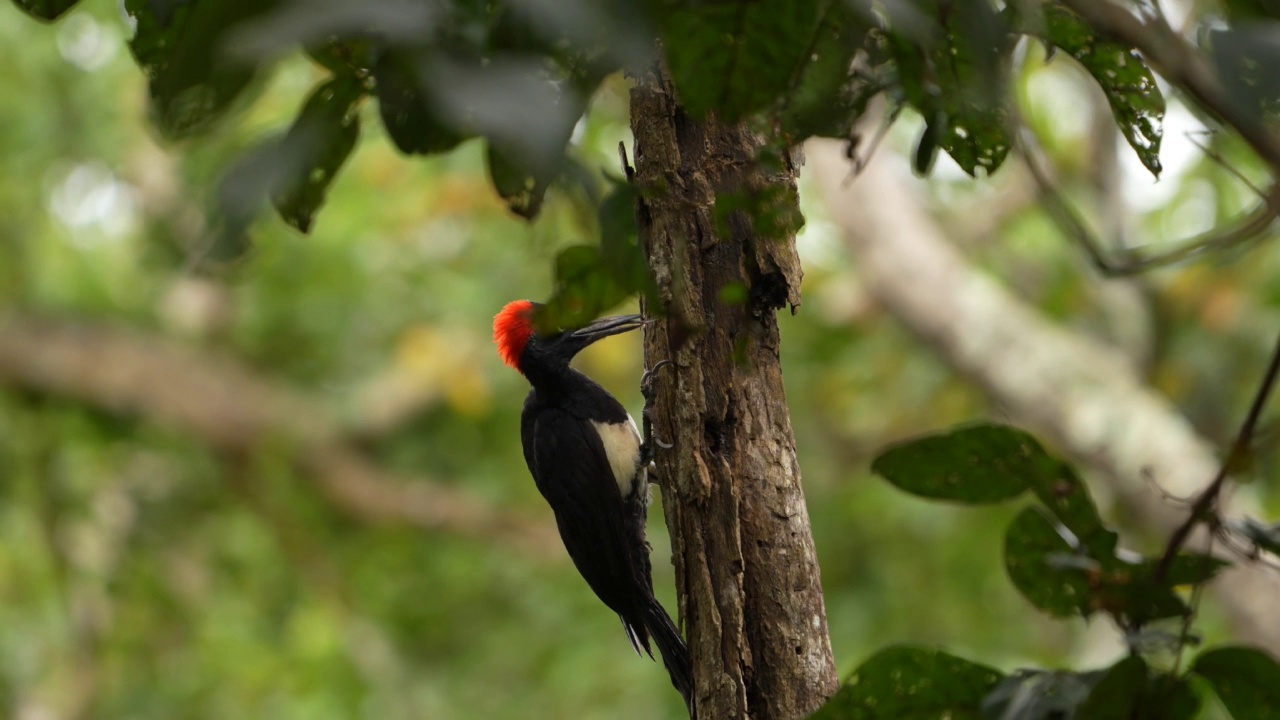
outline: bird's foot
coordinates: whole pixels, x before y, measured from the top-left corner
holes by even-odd
[[[646,466],[653,460],[654,446],[664,449],[673,448],[673,444],[666,443],[654,437],[652,427],[652,411],[655,395],[654,379],[657,373],[663,368],[674,364],[672,360],[666,358],[644,372],[641,379],[640,388],[645,401],[642,413],[643,436],[641,447],[641,462]]]

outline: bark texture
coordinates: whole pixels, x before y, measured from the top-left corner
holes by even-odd
[[[683,114],[666,79],[655,72],[640,79],[631,96],[638,187],[644,197],[638,210],[641,233],[663,306],[645,338],[649,366],[665,358],[675,362],[656,376],[655,436],[674,445],[657,451],[656,460],[672,542],[680,608],[693,659],[697,718],[787,720],[806,717],[837,689],[818,567],[782,381],[776,313],[779,308],[798,305],[801,273],[792,230],[779,237],[741,211],[725,211],[727,206],[773,197],[770,218],[798,212],[793,163],[785,157],[767,172],[759,159],[762,141],[744,126],[694,120]]]

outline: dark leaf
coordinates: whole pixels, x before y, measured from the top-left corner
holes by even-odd
[[[454,112],[467,117],[488,140],[487,161],[491,180],[511,211],[527,219],[537,215],[546,191],[565,166],[565,153],[574,127],[581,117],[594,87],[555,82],[535,59],[529,58],[511,58],[503,62],[491,62],[479,67],[454,67],[447,77],[460,86],[448,95],[455,104]]]
[[[903,5],[889,39],[889,49],[897,68],[899,84],[906,98],[931,123],[941,116],[947,120],[936,128],[936,142],[971,176],[980,169],[989,174],[1000,167],[1010,148],[1006,86],[1013,43],[1005,16],[995,12],[988,0],[958,0],[944,3],[940,0],[917,0]]]
[[[611,191],[601,204],[598,213],[602,264],[606,271],[629,294],[638,292],[654,298],[656,287],[649,272],[646,259],[640,246],[639,235],[635,217],[637,198],[635,188],[629,183],[615,182]]]
[[[879,455],[872,463],[872,470],[900,489],[922,497],[971,503],[991,503],[1012,499],[1026,490],[1043,463],[1044,452],[1037,441],[1026,433],[1006,426],[978,425],[895,445]]]
[[[332,36],[327,39],[308,47],[307,52],[310,57],[335,75],[352,75],[363,77],[373,72],[376,48],[370,40],[360,37],[343,38]]]
[[[599,248],[585,245],[568,247],[557,256],[555,264],[555,291],[552,298],[546,303],[540,320],[546,327],[563,328],[581,327],[629,297],[633,293],[615,280],[606,268]]]
[[[154,121],[162,133],[169,138],[181,138],[204,130],[225,113],[233,101],[250,83],[258,70],[254,61],[228,50],[234,46],[233,38],[251,26],[254,21],[277,4],[271,0],[125,0],[125,9],[137,26],[130,48],[149,81],[149,93]]]
[[[1044,32],[1048,41],[1069,54],[1084,67],[1100,86],[1107,98],[1119,128],[1144,165],[1158,178],[1161,169],[1159,154],[1162,137],[1162,122],[1165,110],[1165,102],[1152,74],[1137,51],[1129,47],[1102,38],[1074,12],[1056,4],[1046,4]]]
[[[1086,700],[1103,673],[1097,672],[1077,673],[1062,671],[1021,670],[998,683],[982,701],[981,707],[984,718],[1004,720],[1011,717],[1020,720],[1059,720],[1072,717],[1077,707]],[[1077,715],[1082,718],[1089,716]]]
[[[14,0],[16,6],[35,18],[48,21],[56,20],[67,11],[77,4],[78,0]]]
[[[1280,79],[1273,70],[1280,61],[1280,21],[1261,20],[1241,24],[1230,28],[1210,30],[1207,34],[1211,53],[1228,100],[1260,121],[1271,121],[1280,115]]]
[[[1139,716],[1138,709],[1143,706],[1142,699],[1146,691],[1147,665],[1140,656],[1130,656],[1121,660],[1106,671],[1093,687],[1087,698],[1075,710],[1075,717],[1097,720],[1129,720]]]
[[[425,80],[429,59],[420,54],[395,50],[380,52],[373,68],[380,113],[385,128],[396,147],[406,154],[435,154],[451,150],[464,140],[474,134],[456,126],[433,96]]]
[[[1208,555],[1196,553],[1181,553],[1174,557],[1166,572],[1163,583],[1169,587],[1200,584],[1213,578],[1221,570],[1229,565],[1227,561]]]
[[[827,3],[812,43],[812,49],[784,102],[780,117],[783,133],[796,140],[814,136],[847,138],[864,112],[867,103],[879,88],[871,88],[859,82],[852,71],[852,59],[864,43],[868,29],[867,22],[857,15],[847,1],[837,0]]]
[[[894,720],[947,717],[957,720],[980,720],[979,707],[984,697],[1003,677],[998,671],[936,650],[906,646],[882,649],[852,673],[836,694],[812,716],[812,720]]]
[[[1005,547],[1005,564],[1007,573],[1018,591],[1038,608],[1056,616],[1065,617],[1077,614],[1088,617],[1093,611],[1089,582],[1086,576],[1089,566],[1074,567],[1062,562],[1061,558],[1080,557],[1078,550],[1062,536],[1054,523],[1037,508],[1027,507],[1015,518],[1006,532]]]
[[[312,95],[282,141],[279,155],[286,168],[279,183],[272,193],[272,202],[283,219],[304,233],[309,230],[316,212],[324,200],[330,185],[356,144],[360,129],[358,109],[364,94],[364,83],[352,77],[332,79],[320,86]]]
[[[1201,704],[1199,695],[1194,691],[1185,678],[1164,674],[1158,674],[1148,678],[1145,695],[1142,701],[1146,709],[1146,717],[1162,720],[1191,720],[1196,717]]]
[[[1215,692],[1231,714],[1234,720],[1262,720],[1280,717],[1280,667],[1272,657],[1258,649],[1246,647],[1223,647],[1204,652],[1196,658],[1191,671],[1206,679],[1214,688]]]
[[[939,112],[932,120],[928,120],[917,142],[913,160],[913,171],[918,175],[923,177],[928,175],[936,159],[938,148],[939,135],[945,132],[946,116]]]
[[[824,2],[817,0],[757,0],[752,2],[710,3],[688,4],[668,14],[661,28],[663,43],[673,81],[683,104],[690,114],[701,117],[714,110],[721,120],[734,121],[772,104],[792,87],[797,70],[813,49]]]

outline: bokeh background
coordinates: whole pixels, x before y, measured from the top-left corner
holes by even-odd
[[[190,395],[252,409],[283,395],[301,403],[278,416],[319,423],[377,482],[435,509],[397,508],[395,493],[375,511],[330,484],[340,475],[358,495],[366,474],[320,471],[284,433],[231,449],[154,406],[96,399],[73,387],[32,389],[0,373],[0,715],[17,718],[676,718],[683,710],[659,665],[634,656],[617,621],[585,587],[555,541],[551,519],[524,466],[517,436],[525,381],[499,361],[490,343],[491,316],[509,299],[548,296],[556,251],[595,239],[594,212],[579,195],[553,190],[541,217],[531,225],[511,216],[489,188],[477,140],[440,159],[401,158],[372,121],[308,237],[264,213],[245,248],[210,245],[205,231],[219,178],[247,147],[287,124],[321,71],[300,56],[284,59],[228,124],[194,142],[162,146],[147,124],[144,80],[125,48],[127,30],[113,2],[89,2],[54,27],[33,23],[9,5],[0,6],[0,317],[91,330],[85,348],[108,337],[138,346],[157,385],[222,368],[241,382],[193,387]],[[862,290],[853,259],[807,183],[801,187],[808,224],[798,242],[806,271],[802,312],[781,318],[787,387],[823,575],[833,646],[843,672],[886,643],[933,644],[1002,668],[1106,663],[1116,639],[1104,621],[1050,621],[1021,600],[1002,574],[1002,530],[1017,506],[971,509],[936,505],[905,497],[868,473],[870,458],[892,440],[1004,413],[906,332]],[[1280,256],[1270,244],[1125,282],[1140,312],[1118,311],[1079,251],[1028,197],[1025,176],[1009,170],[974,183],[943,159],[920,188],[965,254],[1068,329],[1125,342],[1152,383],[1216,443],[1229,440],[1255,387],[1280,313]],[[1241,178],[1262,174],[1229,138],[1194,135],[1197,119],[1175,102],[1170,112],[1165,177],[1156,185],[1119,147],[1114,173],[1127,201],[1114,214],[1136,244],[1187,235],[1230,218],[1253,199]],[[1109,138],[1074,110],[1091,102],[1082,73],[1031,48],[1017,91],[1074,202],[1102,208],[1089,156]],[[626,79],[608,81],[574,135],[574,154],[586,165],[617,175],[616,143],[628,139]],[[638,411],[639,337],[620,337],[590,349],[579,364]],[[674,609],[667,539],[657,511],[651,532],[660,597]],[[921,122],[907,113],[877,151],[908,156]],[[1250,493],[1276,512],[1275,469],[1262,454]],[[1202,629],[1212,638],[1229,637],[1233,629],[1208,604]],[[1148,551],[1161,540],[1138,533],[1127,540]]]

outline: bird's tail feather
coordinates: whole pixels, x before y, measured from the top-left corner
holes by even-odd
[[[650,596],[646,609],[645,626],[657,647],[674,686],[680,693],[691,710],[693,706],[693,683],[690,653],[675,624],[660,603]]]

